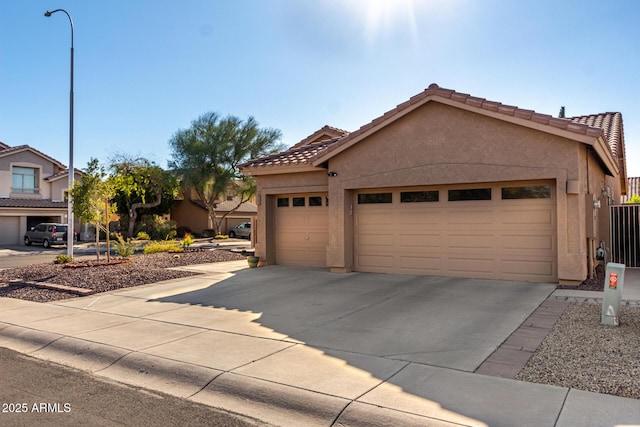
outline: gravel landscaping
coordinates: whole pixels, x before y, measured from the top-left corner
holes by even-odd
[[[72,293],[8,283],[12,279],[18,279],[23,281],[44,282],[94,290],[96,292],[103,292],[158,282],[198,274],[193,272],[173,270],[167,268],[189,265],[246,259],[246,256],[225,250],[207,250],[177,254],[169,253],[162,253],[133,256],[129,261],[116,263],[109,265],[95,265],[95,261],[81,262],[70,264],[36,264],[4,270],[0,271],[0,297],[8,297],[40,302],[45,302],[78,297]],[[118,257],[111,260],[121,261]]]
[[[573,388],[631,398],[640,399],[640,307],[621,306],[619,327],[600,325],[601,304],[575,303],[569,306],[531,358],[516,378],[520,380]]]

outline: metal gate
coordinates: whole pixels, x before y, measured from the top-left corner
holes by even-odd
[[[624,264],[628,267],[640,267],[640,205],[620,205],[616,206],[611,206],[611,258],[612,262]]]

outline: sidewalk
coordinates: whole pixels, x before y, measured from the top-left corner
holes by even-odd
[[[200,271],[202,275],[98,295],[44,304],[8,299],[0,300],[0,346],[126,383],[151,389],[251,416],[279,426],[513,426],[640,425],[640,401],[478,374],[462,370],[394,358],[392,343],[386,357],[313,347],[294,337],[291,331],[308,329],[307,314],[324,301],[319,299],[307,306],[290,307],[291,317],[300,321],[297,329],[276,328],[283,319],[247,308],[225,305],[225,280],[240,274],[260,275],[265,279],[278,277],[280,287],[306,277],[293,275],[297,270],[275,267],[246,270],[246,261],[180,267]],[[626,270],[624,296],[631,298],[640,294],[640,274]],[[221,287],[214,301],[193,302],[213,285]],[[247,287],[246,299],[269,298]],[[551,296],[574,298],[568,292],[555,290]],[[337,342],[345,337],[335,335],[326,338]],[[389,336],[400,339],[393,330]]]

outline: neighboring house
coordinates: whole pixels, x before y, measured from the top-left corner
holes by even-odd
[[[206,206],[203,202],[198,199],[194,191],[189,194],[183,194],[181,198],[177,199],[170,215],[171,219],[175,221],[178,228],[185,227],[195,233],[203,234],[204,230],[213,229],[213,225],[210,220]],[[230,229],[244,222],[250,222],[257,214],[257,206],[250,201],[242,203],[238,209],[226,216],[222,223],[221,230],[222,234],[227,234]],[[230,195],[227,200],[219,202],[216,209],[216,214],[219,218],[227,213],[238,205],[239,199]]]
[[[628,180],[628,187],[627,194],[621,197],[621,203],[625,203],[635,195],[640,195],[640,177],[629,177]]]
[[[67,206],[66,197],[68,185],[68,171],[65,165],[53,158],[27,145],[23,145],[12,147],[0,141],[0,245],[11,245],[20,244],[27,229],[41,222],[67,222]],[[76,221],[76,231],[80,232],[80,222]],[[76,170],[76,180],[82,172]]]
[[[327,126],[286,151],[247,162],[240,166],[244,174],[257,177],[258,220],[255,253],[269,264],[329,267],[333,273],[355,271],[570,283],[580,283],[595,266],[595,250],[600,241],[609,242],[609,205],[617,202],[627,189],[623,128],[621,113],[608,113],[563,119],[438,87],[434,85],[352,133]]]

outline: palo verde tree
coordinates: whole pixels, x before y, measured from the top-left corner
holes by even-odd
[[[151,161],[141,157],[134,157],[121,154],[111,159],[111,180],[116,191],[115,199],[119,214],[128,217],[128,236],[132,237],[137,219],[143,212],[161,214],[169,212],[172,206],[178,187],[177,179],[169,172],[164,170]]]
[[[169,141],[172,157],[169,165],[181,178],[183,187],[188,190],[194,190],[207,209],[215,233],[219,234],[223,219],[252,197],[256,190],[255,180],[240,173],[238,165],[248,160],[283,149],[278,142],[281,137],[280,130],[269,128],[260,128],[258,123],[252,116],[245,120],[232,116],[221,117],[217,113],[208,112],[193,121],[190,128],[177,131]],[[224,200],[231,191],[238,202],[235,208],[218,218],[215,210],[220,200]]]
[[[115,195],[115,191],[111,182],[108,178],[105,169],[99,163],[97,159],[92,158],[88,163],[85,173],[76,181],[71,191],[73,202],[73,209],[74,213],[82,222],[93,224],[96,229],[96,250],[97,260],[100,261],[100,256],[99,237],[101,228],[105,230],[107,237],[107,258],[109,258],[109,237],[108,227],[110,218],[113,211],[112,200]]]

